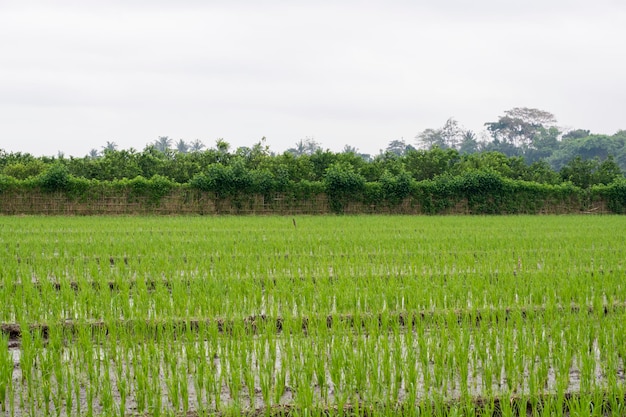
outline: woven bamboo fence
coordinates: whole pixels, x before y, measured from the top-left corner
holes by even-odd
[[[328,198],[324,193],[305,198],[297,198],[278,193],[271,195],[244,195],[234,198],[219,198],[213,194],[188,189],[176,190],[156,201],[148,197],[134,196],[127,192],[104,192],[100,194],[92,194],[87,198],[72,198],[63,193],[49,193],[38,191],[28,191],[6,192],[0,194],[0,214],[9,215],[286,215],[309,214],[328,214],[332,213]],[[370,204],[359,202],[346,202],[341,209],[344,214],[396,214],[415,215],[424,214],[423,207],[414,198],[407,198],[398,204],[392,205],[385,202]],[[586,204],[564,201],[546,201],[535,210],[522,210],[518,214],[574,214],[578,213],[595,214],[609,214],[606,203],[600,199]],[[473,214],[466,200],[461,200],[454,205],[439,212],[439,214]]]

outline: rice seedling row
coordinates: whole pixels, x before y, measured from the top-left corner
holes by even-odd
[[[623,414],[626,391],[624,380],[626,293],[623,282],[626,245],[625,219],[618,217],[302,217],[296,224],[284,217],[186,218],[82,218],[4,217],[0,223],[0,409],[6,415],[77,415],[270,414],[447,415],[471,413],[513,415],[527,408],[557,415],[576,412],[592,415]]]

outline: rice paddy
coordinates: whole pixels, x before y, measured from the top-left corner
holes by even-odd
[[[626,219],[616,216],[535,216],[503,217],[314,216],[301,217],[0,217],[0,416],[247,415],[625,415],[626,299]]]

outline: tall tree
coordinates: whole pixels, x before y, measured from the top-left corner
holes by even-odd
[[[307,137],[307,138],[299,140],[294,148],[290,148],[286,151],[296,156],[308,155],[313,155],[316,151],[321,150],[321,145],[312,138]]]
[[[160,136],[159,138],[155,140],[154,145],[157,150],[161,152],[165,153],[169,150],[170,150],[172,143],[172,139],[167,136]]]
[[[183,154],[188,152],[190,147],[183,139],[180,139],[176,144],[176,148],[178,152],[183,153]]]
[[[198,152],[202,151],[205,147],[204,143],[201,141],[197,139],[190,143],[190,152]]]
[[[459,149],[464,139],[464,135],[465,131],[459,123],[458,121],[451,117],[445,123],[443,127],[436,129],[428,128],[416,135],[417,143],[418,148],[426,149],[430,149],[436,146],[437,147],[444,149],[448,148]]]
[[[517,147],[523,150],[532,148],[534,138],[544,129],[556,128],[556,117],[551,113],[538,109],[522,107],[508,110],[495,122],[487,122],[485,125],[496,143],[503,143]]]
[[[458,122],[453,118],[449,118],[444,125],[441,130],[441,137],[445,148],[449,148],[458,149],[463,139],[463,135],[464,131]]]
[[[384,152],[399,156],[403,156],[407,152],[411,150],[416,150],[412,145],[407,145],[404,139],[399,140],[394,140],[390,141]]]
[[[222,138],[220,138],[216,140],[216,147],[217,151],[221,154],[226,154],[229,152],[230,148],[230,144]]]
[[[479,151],[479,146],[476,135],[472,130],[467,130],[463,132],[462,139],[458,149],[461,154],[467,154],[474,153]]]
[[[443,148],[443,141],[441,129],[436,129],[428,128],[416,135],[415,138],[417,140],[416,144],[418,148],[427,150],[436,147]]]
[[[105,146],[101,147],[103,148],[103,151],[113,151],[117,150],[118,145],[114,142],[110,141],[107,141]]]

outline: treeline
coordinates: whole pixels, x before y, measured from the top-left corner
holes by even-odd
[[[491,140],[478,140],[473,132],[464,129],[451,117],[441,129],[427,129],[416,136],[416,146],[407,145],[404,141],[393,141],[375,157],[358,153],[357,149],[348,146],[340,153],[323,150],[313,139],[301,140],[292,148],[281,154],[272,153],[263,139],[252,146],[231,151],[228,143],[220,139],[214,148],[206,149],[199,140],[188,144],[181,140],[173,146],[173,140],[163,136],[142,150],[118,150],[114,142],[108,142],[101,153],[94,149],[86,157],[35,157],[29,154],[0,152],[0,191],[5,199],[12,193],[34,191],[63,193],[71,198],[92,198],[109,193],[122,193],[156,203],[177,188],[209,194],[213,199],[240,201],[250,195],[270,196],[279,194],[296,200],[324,194],[334,212],[342,212],[347,205],[355,202],[372,207],[393,207],[404,203],[419,204],[424,213],[442,213],[462,200],[473,213],[510,213],[539,212],[545,204],[571,204],[578,207],[589,207],[590,202],[602,200],[612,212],[623,212],[626,205],[626,131],[621,131],[612,136],[596,135],[584,130],[574,130],[564,134],[558,129],[553,114],[536,109],[516,108],[508,111],[495,122],[485,123]]]
[[[319,150],[298,156],[288,152],[276,156],[259,143],[244,152],[240,149],[233,153],[217,149],[184,153],[159,151],[150,146],[141,152],[130,150],[106,150],[102,156],[78,158],[36,158],[29,155],[1,153],[0,162],[0,197],[10,198],[11,193],[34,191],[63,193],[71,198],[88,199],[109,193],[125,193],[132,197],[146,198],[154,204],[178,188],[213,194],[215,199],[241,200],[250,195],[283,195],[295,199],[305,199],[325,193],[334,212],[342,212],[347,205],[353,202],[380,207],[394,207],[409,199],[426,213],[442,213],[464,200],[472,213],[531,213],[540,211],[546,204],[571,204],[584,207],[595,199],[604,200],[611,211],[623,213],[626,206],[626,180],[613,158],[585,160],[577,156],[556,172],[543,160],[528,165],[522,157],[508,157],[502,153],[493,151],[462,155],[457,149],[408,150],[402,156],[387,152],[369,161],[352,152],[340,153]]]

